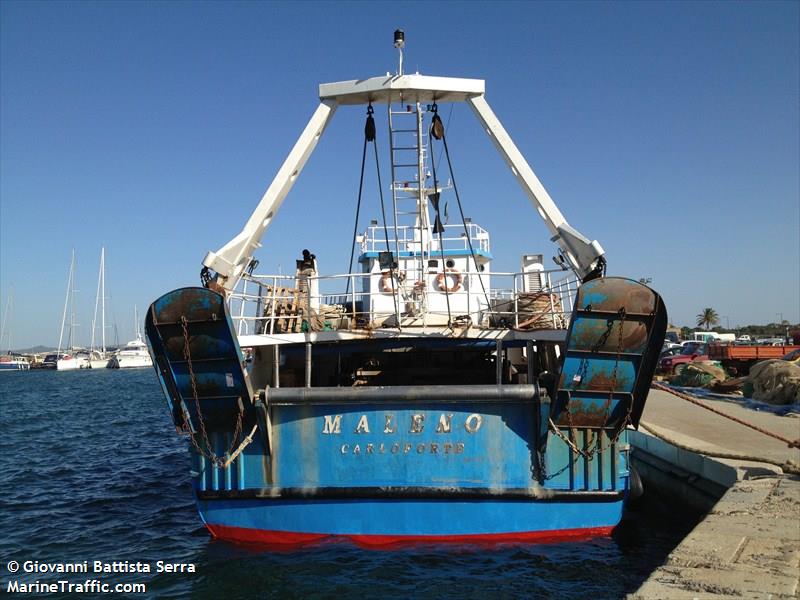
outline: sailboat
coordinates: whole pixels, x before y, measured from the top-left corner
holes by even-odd
[[[109,368],[133,368],[150,367],[153,365],[152,360],[141,332],[137,308],[134,307],[136,330],[136,338],[128,343],[116,352],[109,362]]]
[[[75,295],[76,291],[74,287],[75,273],[75,250],[72,251],[67,290],[62,318],[56,366],[56,370],[70,370],[90,368],[89,354],[85,349],[74,346],[74,332],[78,325],[75,321]],[[68,308],[70,316],[68,334],[66,345],[62,345],[64,341],[64,331],[67,324],[67,316]]]
[[[103,246],[101,253],[96,299],[92,327],[92,335],[90,357],[90,369],[108,368],[111,357],[110,353],[106,350],[106,339],[105,334],[106,330],[105,315],[105,250]],[[101,322],[100,327],[100,347],[96,347],[96,339],[98,308],[100,309]]]
[[[6,336],[8,341],[5,355],[0,356],[0,371],[11,371],[26,370],[30,369],[30,363],[27,357],[12,353],[11,348],[11,334],[9,329],[7,329],[8,319],[13,303],[13,289],[9,294],[4,312],[2,322],[0,326],[0,344]]]

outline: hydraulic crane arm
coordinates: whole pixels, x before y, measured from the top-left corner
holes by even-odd
[[[528,163],[520,152],[487,102],[482,94],[466,99],[476,116],[527,195],[530,201],[552,234],[551,241],[558,243],[560,250],[560,261],[562,265],[572,268],[582,280],[593,277],[605,263],[603,249],[596,240],[591,241],[570,226]]]
[[[591,241],[570,226],[485,100],[483,80],[432,77],[416,74],[380,77],[320,85],[320,104],[281,167],[276,176],[240,233],[219,250],[207,254],[203,261],[204,266],[217,273],[216,285],[225,289],[232,290],[251,261],[255,251],[260,245],[260,240],[306,163],[338,106],[370,103],[411,102],[427,103],[444,102],[467,102],[507,163],[539,215],[544,221],[560,248],[558,261],[562,266],[571,268],[582,280],[589,280],[600,272],[605,264],[603,249],[597,241]]]
[[[321,102],[272,182],[248,220],[241,232],[220,249],[215,252],[209,251],[203,261],[203,265],[216,272],[218,285],[230,291],[234,288],[245,269],[252,259],[254,251],[260,246],[260,241],[313,151],[337,107],[335,100],[321,100]]]

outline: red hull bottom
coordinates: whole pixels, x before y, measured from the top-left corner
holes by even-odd
[[[565,541],[578,541],[611,535],[614,526],[593,528],[556,530],[535,532],[519,532],[449,536],[429,535],[353,535],[306,533],[262,530],[221,525],[207,524],[210,533],[216,538],[233,542],[252,543],[287,550],[338,542],[349,542],[363,548],[372,549],[394,549],[425,545],[447,544],[488,546],[512,544],[553,543]]]

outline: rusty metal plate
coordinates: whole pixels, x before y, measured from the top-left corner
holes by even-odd
[[[590,281],[582,285],[576,306],[577,310],[592,311],[617,312],[624,305],[628,314],[651,315],[655,310],[658,296],[651,290],[645,286],[635,281],[621,278],[603,278]]]
[[[642,321],[627,320],[623,322],[617,319],[608,319],[604,317],[582,316],[575,319],[570,340],[570,349],[585,351],[617,353],[642,353],[647,346],[648,332],[646,325]]]
[[[191,321],[225,320],[223,296],[206,288],[190,287],[175,290],[163,296],[153,303],[152,308],[155,326],[167,323],[180,323],[182,316]]]

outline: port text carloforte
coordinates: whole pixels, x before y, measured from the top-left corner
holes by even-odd
[[[343,443],[340,448],[341,454],[365,455],[380,454],[460,454],[464,452],[465,442],[450,440],[448,436],[455,431],[473,435],[479,431],[483,423],[483,416],[474,412],[461,421],[454,423],[453,414],[441,413],[427,424],[427,415],[423,413],[413,414],[401,424],[393,413],[385,413],[382,419],[373,417],[372,423],[367,414],[362,414],[349,425],[343,423],[343,414],[323,415],[321,435],[341,435],[343,426],[357,435],[366,435],[382,431],[384,435],[396,434],[401,426],[411,435],[421,434],[428,427],[433,428],[434,433],[443,436],[441,441],[431,442],[385,442]]]

